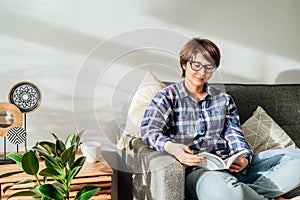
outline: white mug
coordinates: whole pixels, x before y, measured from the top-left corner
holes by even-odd
[[[101,154],[101,143],[94,141],[86,141],[81,144],[81,150],[83,154],[86,158],[86,161],[89,163],[93,163],[100,160]]]

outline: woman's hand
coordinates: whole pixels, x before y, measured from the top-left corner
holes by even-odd
[[[241,171],[248,166],[249,162],[247,158],[243,157],[242,157],[240,158],[239,158],[233,162],[229,169],[230,172],[239,172]]]
[[[200,163],[204,160],[204,158],[194,154],[193,153],[189,148],[189,147],[183,144],[176,143],[169,141],[167,141],[164,147],[166,152],[170,154],[175,156],[181,163],[189,166],[193,166]]]

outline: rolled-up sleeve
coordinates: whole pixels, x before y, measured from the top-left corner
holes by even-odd
[[[152,100],[145,112],[144,115],[143,119],[141,123],[141,131],[142,139],[149,147],[158,151],[165,152],[164,147],[164,146],[167,141],[174,140],[167,135],[166,136],[167,131],[169,128],[169,116],[171,113],[171,106],[169,101],[167,97],[162,93],[158,93]]]
[[[235,104],[232,98],[229,96],[228,104],[227,107],[227,111],[225,121],[225,131],[224,135],[227,142],[230,150],[229,155],[232,155],[242,150],[247,149],[249,153],[245,156],[248,158],[249,162],[252,160],[253,152],[247,142],[243,134],[240,124],[238,112]]]

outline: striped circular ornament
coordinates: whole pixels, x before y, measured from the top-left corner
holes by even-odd
[[[14,126],[12,127],[8,130],[7,137],[8,141],[9,141],[13,144],[17,145],[22,143],[26,141],[27,134],[25,129],[22,127],[18,126]]]

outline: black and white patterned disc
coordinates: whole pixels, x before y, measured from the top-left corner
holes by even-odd
[[[39,107],[41,100],[41,95],[40,91],[37,86],[32,83],[28,82],[20,82],[13,86],[13,87],[10,91],[9,96],[9,100],[10,102],[18,107],[22,113],[25,113],[33,111]]]
[[[8,130],[7,137],[8,141],[9,141],[13,144],[17,145],[22,143],[26,141],[27,134],[25,129],[22,127],[18,126],[14,126],[12,127]]]

